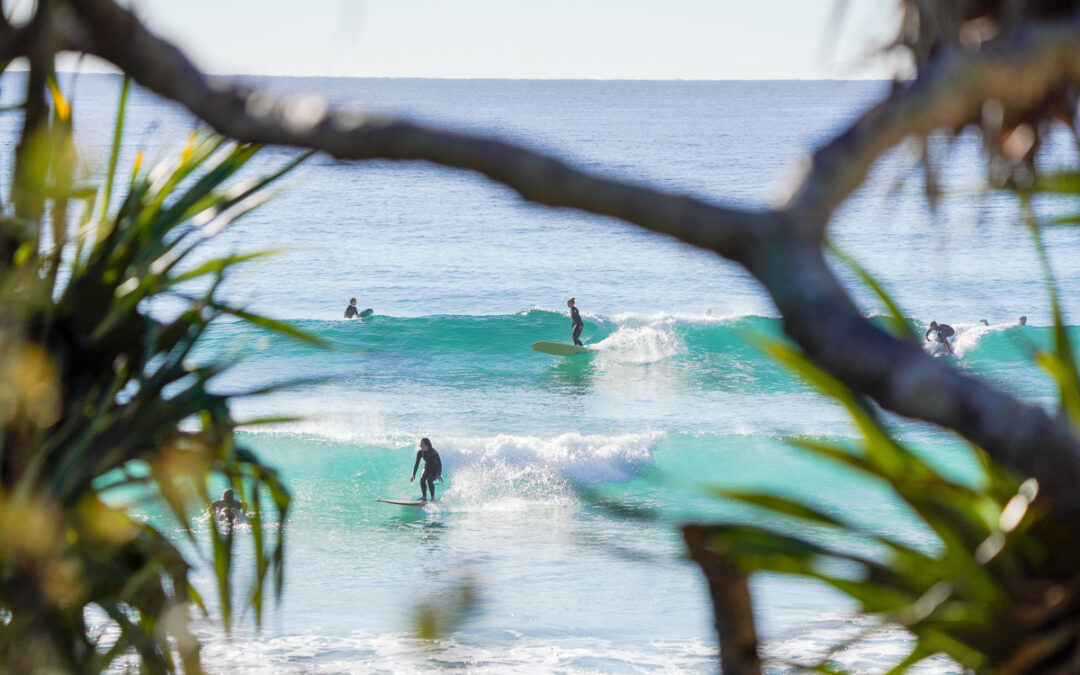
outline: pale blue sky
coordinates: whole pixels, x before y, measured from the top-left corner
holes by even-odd
[[[896,0],[849,0],[840,42],[829,60],[822,49],[830,40],[830,18],[836,0],[548,0],[524,3],[514,0],[183,0],[130,0],[147,23],[185,48],[201,67],[215,73],[340,76],[687,79],[782,79],[880,77],[891,74],[887,67],[865,68],[862,58],[889,39],[896,21]]]

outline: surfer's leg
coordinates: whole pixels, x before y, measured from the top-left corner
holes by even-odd
[[[583,326],[578,326],[574,328],[573,335],[573,341],[576,346],[583,346],[583,344],[580,340],[579,337],[582,331]]]
[[[422,497],[425,502],[428,500],[427,493],[427,484],[424,476],[422,474],[421,478],[420,485],[422,492]]]
[[[421,483],[426,482],[431,496],[431,500],[434,501],[435,499],[435,493],[434,478],[430,476],[424,476],[425,480]]]

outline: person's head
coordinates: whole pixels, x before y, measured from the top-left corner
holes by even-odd
[[[932,329],[936,329],[938,326],[939,325],[935,322],[937,321],[931,321],[929,325],[929,328]]]
[[[1027,320],[1027,316],[1021,316],[1019,319],[1019,324],[1022,325],[1026,325]]]
[[[350,298],[349,303],[351,305],[355,306],[357,302],[357,299],[355,298]]]
[[[567,302],[567,306],[570,307],[574,307],[575,303],[575,298],[571,297]]]
[[[234,493],[233,489],[229,488],[224,490],[222,496],[222,500],[231,502],[234,501]]]
[[[420,440],[420,448],[424,450],[428,450],[432,449],[432,445],[429,439],[425,437]]]

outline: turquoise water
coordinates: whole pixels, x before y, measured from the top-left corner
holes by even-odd
[[[715,641],[703,582],[683,553],[677,525],[697,518],[761,520],[761,515],[709,497],[708,487],[764,488],[813,500],[826,509],[931,550],[936,544],[904,508],[869,480],[807,458],[784,439],[793,435],[845,440],[854,435],[843,413],[747,344],[746,336],[778,334],[781,325],[769,300],[743,272],[712,255],[607,219],[528,206],[507,190],[473,176],[417,164],[347,164],[313,157],[277,198],[206,245],[205,256],[285,246],[289,253],[250,267],[226,284],[229,298],[327,339],[334,347],[323,351],[229,321],[215,327],[193,359],[229,361],[234,367],[214,385],[224,392],[318,377],[236,405],[236,416],[303,415],[303,420],[241,433],[240,440],[280,470],[295,498],[287,529],[287,587],[260,633],[246,616],[231,640],[210,620],[197,625],[207,662],[224,672],[407,672],[456,667],[485,672],[714,672]],[[619,82],[282,79],[257,81],[279,91],[316,91],[375,112],[399,111],[435,124],[495,134],[569,158],[588,170],[744,206],[767,205],[782,188],[786,167],[885,90],[874,82]],[[970,194],[979,173],[975,138],[961,137],[944,177],[957,190],[933,213],[924,206],[917,177],[892,192],[898,177],[910,174],[910,157],[890,154],[838,216],[832,232],[838,242],[882,279],[920,331],[933,319],[956,326],[957,367],[1029,400],[1052,406],[1053,387],[1031,364],[1031,348],[1050,343],[1049,311],[1030,240],[1007,196]],[[862,624],[845,603],[812,584],[768,577],[755,584],[767,653],[791,659],[820,650]],[[61,85],[75,91],[76,141],[90,167],[106,158],[118,79],[62,76]],[[160,157],[184,141],[193,124],[179,109],[136,91],[120,164],[129,166],[138,149]],[[898,434],[942,470],[961,480],[975,481],[974,463],[956,438],[921,425],[889,419]],[[428,646],[411,638],[414,614],[420,605],[450,603],[465,582],[477,587],[479,606],[444,641]],[[442,454],[447,480],[437,505],[410,510],[374,502],[376,498],[413,498],[420,492],[409,480],[418,439],[427,436]],[[1080,311],[1080,265],[1074,228],[1046,233],[1069,317]],[[565,300],[576,295],[593,355],[563,359],[530,350],[534,340],[569,341]],[[840,659],[860,672],[875,672],[904,648],[904,636],[886,632],[870,645],[845,650]],[[360,322],[340,319],[351,295],[376,315]],[[255,171],[271,170],[292,153],[268,149],[256,161]],[[845,271],[839,270],[870,316],[881,310]],[[17,98],[18,74],[0,77],[0,103]],[[16,139],[14,117],[0,117],[5,153]],[[1050,143],[1046,162],[1064,161],[1067,145]],[[197,576],[212,597],[210,573],[201,567]],[[929,672],[956,672],[947,662],[932,662]],[[148,512],[149,520],[170,528],[167,516]],[[1048,213],[1069,207],[1054,201],[1039,206]],[[240,575],[251,563],[240,545]]]

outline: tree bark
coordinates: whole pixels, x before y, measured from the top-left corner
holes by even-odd
[[[691,559],[699,565],[706,579],[714,612],[714,621],[719,640],[719,658],[723,675],[762,675],[762,666],[758,651],[758,644],[753,613],[753,606],[748,585],[748,577],[739,569],[734,561],[709,549],[706,529],[694,523],[683,526],[683,534]]]

